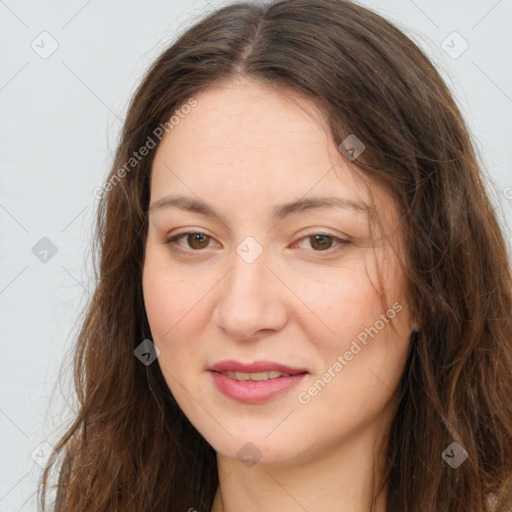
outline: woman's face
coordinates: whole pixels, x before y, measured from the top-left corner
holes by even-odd
[[[248,463],[298,463],[353,443],[358,435],[383,433],[390,423],[396,405],[392,398],[405,364],[411,330],[408,309],[404,301],[404,279],[390,243],[400,245],[397,214],[392,200],[374,183],[365,184],[355,175],[353,165],[329,138],[326,124],[307,99],[245,80],[215,85],[195,96],[197,104],[164,136],[153,162],[148,236],[146,244],[143,278],[144,299],[153,340],[160,351],[157,361],[172,393],[185,415],[219,454]],[[371,240],[367,206],[372,196],[384,229]],[[389,304],[383,308],[379,291],[385,291]]]

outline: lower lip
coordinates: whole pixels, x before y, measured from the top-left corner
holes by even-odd
[[[241,402],[250,403],[260,403],[271,399],[287,391],[296,385],[307,375],[306,373],[266,380],[267,381],[239,381],[217,372],[210,371],[215,384],[220,391],[228,397]]]

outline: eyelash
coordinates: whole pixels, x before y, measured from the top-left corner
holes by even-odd
[[[173,243],[178,240],[189,235],[201,234],[213,240],[213,237],[202,232],[195,231],[193,232],[186,232],[177,234],[165,240],[165,245],[167,245],[171,251],[189,256],[193,256],[193,253],[199,253],[206,249],[185,249],[181,248]],[[325,250],[311,250],[314,252],[329,255],[344,249],[344,246],[350,244],[350,240],[343,239],[327,233],[317,232],[313,232],[301,238],[293,244],[294,246],[304,240],[314,236],[322,236],[330,238],[338,242],[334,247],[334,249],[331,247]]]

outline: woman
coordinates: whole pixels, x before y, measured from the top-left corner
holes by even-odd
[[[155,61],[132,100],[110,176],[98,195],[98,283],[76,345],[75,376],[81,410],[55,449],[64,454],[55,511],[196,511],[327,510],[391,512],[509,511],[512,501],[512,352],[510,267],[506,248],[463,118],[437,71],[412,41],[379,15],[345,0],[284,0],[267,5],[235,4],[221,8],[188,30]],[[42,506],[48,477],[48,467],[43,476]]]

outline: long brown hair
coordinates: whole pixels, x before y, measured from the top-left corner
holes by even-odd
[[[214,451],[179,409],[157,364],[143,365],[134,355],[134,349],[151,336],[144,307],[142,278],[153,150],[127,168],[130,159],[156,132],[189,99],[218,80],[244,75],[273,86],[290,88],[313,99],[324,113],[337,146],[352,133],[366,145],[356,164],[370,178],[385,183],[399,207],[406,248],[407,298],[418,329],[411,337],[410,351],[398,392],[399,404],[389,435],[385,477],[388,488],[388,512],[498,512],[512,508],[512,369],[511,270],[502,230],[490,201],[472,142],[460,112],[438,72],[419,48],[397,28],[375,13],[347,0],[286,0],[260,5],[239,2],[217,10],[186,30],[152,65],[132,99],[111,172],[98,204],[95,250],[96,287],[81,324],[74,360],[74,377],[79,406],[74,422],[59,441],[39,484],[43,511],[51,468],[57,466],[57,455],[63,453],[55,510],[59,512],[124,511],[210,511],[219,481]],[[467,458],[456,470],[441,456],[454,441],[467,452]]]

